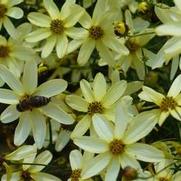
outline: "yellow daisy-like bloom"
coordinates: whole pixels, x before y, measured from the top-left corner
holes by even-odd
[[[174,163],[173,160],[169,160],[165,159],[167,160],[162,161],[159,163],[155,164],[154,168],[155,172],[155,176],[154,174],[153,179],[155,181],[179,181],[181,177],[181,171],[177,171],[175,174],[174,171],[172,168],[171,162],[172,163]],[[171,165],[170,166],[170,167],[167,166]]]
[[[96,6],[94,10],[92,18],[91,18],[89,14],[85,12],[83,16],[81,18],[79,22],[83,27],[84,29],[80,32],[78,33],[79,37],[77,36],[74,41],[72,41],[69,48],[76,47],[77,45],[77,47],[81,45],[77,60],[80,65],[84,65],[87,62],[91,55],[94,49],[96,48],[99,53],[99,54],[107,63],[111,65],[113,62],[112,63],[113,58],[110,50],[112,50],[118,53],[118,54],[122,54],[124,55],[128,54],[128,50],[119,40],[114,33],[114,29],[112,25],[113,20],[111,14],[106,8],[106,1],[102,0],[98,0],[100,1],[97,1]]]
[[[91,125],[91,121],[92,117],[95,113],[99,113],[103,115],[110,120],[113,117],[114,113],[114,106],[117,100],[122,96],[126,89],[127,85],[126,81],[122,80],[115,83],[108,89],[107,88],[106,80],[105,79],[103,74],[99,73],[95,76],[93,83],[92,88],[89,82],[85,80],[81,80],[80,85],[81,90],[84,98],[80,96],[74,95],[68,95],[66,98],[66,102],[69,106],[78,111],[86,113],[86,114],[78,123],[74,129],[71,135],[72,137],[76,137],[82,135],[89,129]]]
[[[62,180],[50,174],[44,173],[46,172],[41,172],[45,167],[45,166],[49,164],[52,159],[53,156],[52,155],[48,150],[46,150],[42,152],[37,155],[37,148],[33,145],[25,145],[21,147],[20,147],[16,150],[5,157],[5,161],[8,160],[13,161],[17,161],[15,162],[23,165],[17,169],[13,171],[13,169],[9,172],[2,176],[1,181],[26,181],[34,180],[35,181],[45,180],[54,181],[60,181]],[[23,163],[26,163],[24,166]],[[29,165],[27,164],[28,162],[29,164]]]
[[[35,12],[30,13],[28,16],[28,20],[33,24],[41,28],[39,28],[28,35],[26,39],[29,42],[37,42],[46,39],[46,42],[43,47],[42,50],[41,54],[42,58],[44,58],[48,56],[53,51],[54,47],[56,48],[56,52],[59,58],[61,58],[65,56],[67,52],[68,40],[68,36],[74,37],[75,36],[76,38],[76,35],[79,30],[79,28],[77,28],[77,29],[73,27],[78,21],[84,12],[84,9],[70,0],[67,0],[62,7],[61,12],[56,5],[53,1],[54,0],[44,0],[43,2],[44,6],[47,11],[49,15],[49,16],[41,13]]]
[[[149,87],[143,86],[143,90],[139,95],[140,98],[148,102],[153,102],[160,108],[156,109],[158,114],[158,124],[161,126],[165,120],[170,114],[176,119],[181,121],[181,93],[180,95],[181,88],[180,84],[181,80],[181,75],[179,75],[174,81],[171,86],[166,96],[162,94],[157,92]]]
[[[131,123],[128,117],[128,113],[124,111],[122,107],[118,106],[116,111],[115,124],[114,126],[109,123],[104,117],[98,114],[93,116],[93,125],[95,130],[98,137],[92,136],[84,136],[77,138],[73,139],[74,143],[81,148],[89,152],[99,154],[95,157],[85,165],[83,176],[83,179],[99,174],[104,168],[106,172],[105,177],[105,181],[116,181],[120,168],[125,168],[129,166],[139,171],[142,168],[137,160],[140,160],[146,162],[159,162],[165,158],[162,152],[154,147],[147,144],[141,143],[137,143],[137,141],[149,134],[154,127],[156,123],[155,119],[155,115],[150,114],[146,113],[142,113],[131,119]]]
[[[35,142],[38,148],[42,148],[46,135],[46,117],[50,117],[56,121],[65,124],[71,124],[74,122],[73,118],[69,115],[63,110],[57,104],[49,99],[54,96],[59,94],[65,90],[67,86],[67,82],[61,79],[53,79],[45,82],[38,86],[38,77],[37,66],[34,61],[27,61],[24,67],[23,75],[20,80],[16,77],[4,66],[0,64],[0,76],[2,79],[11,89],[7,89],[3,88],[0,89],[0,103],[10,104],[1,114],[1,121],[4,123],[9,123],[18,119],[19,118],[18,124],[15,130],[14,139],[14,143],[18,146],[22,144],[27,138],[32,131]]]
[[[15,40],[11,38],[7,39],[0,35],[0,64],[2,64],[6,66],[15,76],[19,77],[21,73],[21,68],[19,68],[23,66],[24,61],[31,60],[34,55],[34,52],[29,48],[23,46],[20,42],[18,44],[17,41],[19,40]]]
[[[14,31],[14,26],[10,20],[9,17],[16,19],[19,19],[23,17],[23,13],[22,9],[21,9],[17,7],[13,7],[18,4],[19,4],[24,1],[22,0],[1,0],[0,3],[0,31],[2,27],[2,24],[6,30],[7,31],[9,35],[13,35]]]
[[[86,171],[84,169],[88,161],[89,161],[93,158],[93,154],[88,152],[84,152],[83,156],[82,153],[78,150],[72,150],[70,153],[69,157],[71,169],[72,169],[72,172],[70,178],[66,181],[93,181],[93,179],[89,178],[87,179],[83,179],[84,175],[82,175],[86,173]]]

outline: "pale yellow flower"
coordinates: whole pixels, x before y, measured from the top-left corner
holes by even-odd
[[[86,114],[77,124],[73,131],[71,135],[72,137],[76,137],[84,134],[91,126],[91,121],[92,117],[95,113],[99,113],[103,115],[110,120],[114,115],[114,109],[115,105],[118,100],[123,94],[126,89],[127,84],[125,80],[122,80],[117,82],[113,84],[108,88],[104,75],[100,73],[99,73],[95,76],[92,87],[89,82],[85,80],[81,80],[80,82],[80,86],[83,97],[76,95],[68,95],[66,98],[66,102],[69,106],[78,111]]]
[[[14,141],[15,145],[21,145],[27,138],[32,131],[34,139],[38,148],[42,148],[46,134],[46,116],[51,118],[59,122],[67,124],[71,124],[74,122],[73,118],[69,115],[63,110],[57,104],[49,99],[54,96],[59,94],[65,90],[67,86],[67,82],[62,79],[53,79],[45,82],[38,86],[38,79],[37,64],[33,61],[27,61],[24,67],[23,75],[20,80],[16,77],[4,66],[0,64],[0,76],[2,79],[11,89],[7,89],[3,88],[0,89],[0,103],[10,104],[1,114],[1,122],[8,123],[17,120],[19,117],[19,121],[15,130]],[[34,105],[30,104],[30,100],[34,99],[33,104]]]
[[[18,169],[14,170],[2,176],[1,181],[11,181],[30,180],[39,181],[41,180],[56,181],[60,181],[62,180],[50,174],[44,172],[40,172],[45,168],[45,166],[49,164],[52,159],[53,156],[52,155],[49,151],[46,150],[42,152],[37,155],[37,149],[35,146],[25,145],[21,147],[20,147],[16,150],[10,154],[6,156],[5,160],[6,159],[13,161],[18,161],[15,163],[22,164],[22,166]],[[24,166],[23,163],[26,163]]]
[[[44,0],[43,2],[44,6],[48,13],[48,15],[43,14],[38,12],[33,12],[28,15],[28,20],[34,25],[38,26],[39,28],[28,35],[26,39],[29,42],[38,42],[46,39],[46,41],[42,48],[41,56],[44,58],[48,56],[53,50],[55,46],[57,56],[60,58],[64,57],[67,53],[68,39],[68,37],[76,37],[77,32],[79,32],[79,28],[72,27],[78,22],[79,19],[82,15],[84,11],[83,12],[84,9],[78,5],[77,5],[71,0],[67,0],[62,7],[60,11],[56,5],[53,1],[54,0]]]
[[[93,116],[93,125],[95,130],[98,137],[92,136],[84,136],[73,139],[74,143],[81,148],[89,152],[98,154],[97,156],[87,163],[84,174],[83,179],[89,178],[89,177],[100,173],[104,169],[106,169],[105,181],[115,181],[119,173],[120,167],[124,169],[125,167],[129,166],[139,170],[141,169],[139,162],[136,160],[140,160],[146,162],[158,162],[164,159],[164,156],[162,152],[154,147],[147,144],[141,143],[137,143],[137,141],[149,134],[154,127],[156,123],[155,119],[155,115],[147,113],[142,113],[131,119],[131,123],[128,118],[127,113],[119,106],[116,111],[115,125],[111,125],[104,117],[98,114]]]
[[[106,1],[102,0],[98,0],[96,4],[92,17],[87,13],[85,12],[83,16],[81,17],[79,21],[83,28],[77,35],[73,41],[69,44],[69,51],[77,48],[81,45],[78,56],[77,60],[78,64],[82,65],[86,64],[90,57],[95,47],[101,57],[110,65],[113,63],[112,60],[113,58],[110,50],[114,51],[120,54],[128,54],[128,50],[123,44],[116,36],[114,33],[114,30],[112,25],[113,21],[111,12],[107,10],[106,5]]]
[[[84,170],[86,167],[87,162],[88,162],[92,159],[94,154],[88,152],[84,152],[83,156],[79,150],[72,150],[70,153],[69,157],[70,163],[70,164],[72,171],[70,178],[69,177],[68,181],[92,181],[94,180],[90,178],[86,179],[83,179],[84,175],[86,171]]]
[[[158,124],[161,126],[165,120],[170,114],[176,119],[181,121],[181,93],[180,95],[181,87],[180,85],[181,81],[181,75],[179,75],[174,81],[171,86],[166,96],[148,87],[144,86],[143,85],[143,90],[139,95],[139,97],[143,100],[144,100],[148,102],[152,102],[154,103],[159,107],[156,109],[158,114],[157,120],[158,118]]]
[[[4,27],[8,33],[9,35],[13,35],[14,34],[14,30],[15,30],[14,26],[9,18],[10,16],[10,18],[19,19],[23,17],[23,13],[22,9],[21,9],[18,7],[13,7],[18,4],[19,4],[24,1],[22,0],[1,0],[0,3],[0,31],[3,25]]]
[[[17,40],[10,38],[7,41],[6,38],[0,35],[0,64],[2,64],[6,66],[16,77],[20,77],[20,75],[22,72],[22,68],[24,64],[24,61],[32,60],[32,58],[35,58],[35,54],[32,49],[28,48],[21,44],[21,42]]]

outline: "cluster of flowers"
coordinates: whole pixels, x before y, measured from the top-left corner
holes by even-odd
[[[180,124],[181,118],[181,77],[177,70],[181,65],[180,59],[181,47],[181,4],[180,0],[174,0],[173,5],[159,3],[155,0],[138,1],[134,0],[85,0],[76,2],[75,0],[57,1],[50,0],[34,1],[12,0],[0,0],[0,95],[0,103],[5,106],[1,109],[0,121],[2,125],[14,126],[12,152],[5,153],[0,150],[0,174],[2,181],[58,181],[62,180],[77,181],[92,181],[96,179],[111,181],[121,180],[126,181],[134,180],[139,181],[143,180],[154,181],[181,181],[181,176],[181,128]],[[144,80],[150,69],[155,69],[171,62],[170,81],[175,78],[166,95],[158,92],[144,84]],[[53,173],[54,168],[59,169],[52,163],[58,157],[53,154],[59,151],[61,156],[62,150],[67,148],[68,143],[72,146],[66,153],[69,157],[69,162],[63,166],[70,170],[65,179]],[[172,140],[161,141],[158,139],[148,138],[153,136],[155,132],[162,130],[163,124],[170,114],[173,123],[178,136]],[[162,47],[155,52],[149,45],[153,46],[160,36],[169,35],[161,40]],[[138,81],[129,81],[129,71],[133,71]],[[28,12],[27,17],[23,17],[24,13],[25,6]],[[50,172],[41,172],[45,167],[49,168]],[[64,172],[64,168],[60,168],[58,172]],[[168,133],[163,129],[164,134]]]

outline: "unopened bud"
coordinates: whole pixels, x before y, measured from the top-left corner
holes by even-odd
[[[126,180],[130,181],[136,179],[138,175],[137,170],[135,168],[128,166],[124,168],[123,173],[122,172],[123,178],[124,176]]]

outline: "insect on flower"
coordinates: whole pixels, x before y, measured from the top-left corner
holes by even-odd
[[[42,96],[27,96],[27,97],[18,103],[16,107],[19,112],[22,112],[33,109],[33,108],[37,108],[48,104],[50,102],[50,98],[49,98]]]

